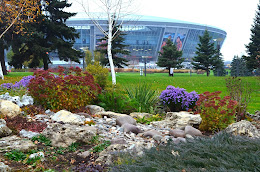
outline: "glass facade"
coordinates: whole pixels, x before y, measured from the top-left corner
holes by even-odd
[[[149,62],[156,63],[158,57],[158,53],[166,43],[166,39],[171,39],[174,43],[178,50],[184,51],[182,56],[186,62],[190,62],[195,55],[196,48],[199,41],[199,36],[203,35],[204,31],[207,29],[212,37],[212,41],[215,42],[216,47],[218,46],[221,48],[226,36],[226,32],[220,29],[213,27],[197,24],[186,22],[177,22],[164,20],[160,21],[156,18],[157,21],[152,21],[151,19],[148,21],[144,19],[142,21],[128,22],[122,26],[122,31],[126,32],[125,39],[125,44],[130,46],[125,48],[130,51],[130,55],[124,57],[128,59],[133,64],[138,63],[143,59],[141,58],[145,56]],[[81,37],[76,40],[74,47],[75,49],[87,48],[91,51],[95,50],[97,46],[101,43],[99,39],[105,36],[101,33],[98,29],[90,20],[86,19],[80,19],[74,18],[67,21],[67,25],[75,28]],[[105,26],[107,22],[104,20],[98,21]]]

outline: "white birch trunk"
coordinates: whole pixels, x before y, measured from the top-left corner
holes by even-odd
[[[3,81],[4,79],[4,77],[1,64],[0,62],[0,76],[2,79]]]
[[[111,70],[112,80],[112,84],[115,85],[116,83],[116,79],[114,66],[112,56],[112,51],[111,53],[112,49],[112,29],[113,25],[112,27],[113,21],[111,20],[113,20],[110,12],[108,12],[108,19],[109,17],[108,22],[109,27],[108,34],[108,41],[107,52],[110,66]]]

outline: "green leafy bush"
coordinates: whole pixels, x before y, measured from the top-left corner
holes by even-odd
[[[101,90],[98,84],[95,83],[92,75],[87,72],[82,73],[81,69],[77,67],[75,68],[71,67],[69,72],[66,76],[64,73],[64,68],[59,66],[59,76],[53,74],[48,71],[39,70],[34,73],[34,78],[30,82],[28,87],[30,95],[34,98],[35,103],[41,105],[47,109],[56,110],[56,111],[61,110],[65,108],[70,111],[72,111],[87,105],[93,101]]]
[[[202,121],[199,127],[201,130],[206,131],[216,131],[224,129],[230,124],[234,122],[235,116],[235,110],[237,106],[237,102],[233,100],[232,101],[230,96],[227,96],[222,99],[218,95],[222,92],[220,91],[219,91],[211,93],[209,92],[203,92],[205,93],[199,95],[199,99],[196,103],[197,109],[197,113],[199,113],[202,119]]]
[[[156,90],[152,90],[150,85],[149,85],[145,83],[140,83],[137,85],[132,85],[125,88],[129,98],[132,100],[137,102],[137,109],[140,113],[141,112],[153,113],[156,104],[159,100],[158,96],[158,92]]]
[[[107,111],[111,111],[120,113],[124,113],[128,114],[134,111],[136,111],[136,102],[135,100],[131,100],[124,92],[124,91],[116,88],[112,88],[114,89],[102,91],[104,92],[98,96],[99,103],[97,103]]]
[[[126,153],[121,154],[119,163],[114,165],[109,171],[113,172],[176,172],[184,171],[189,172],[212,171],[219,172],[230,171],[234,172],[251,171],[260,171],[260,165],[256,165],[260,163],[260,153],[259,149],[260,145],[260,139],[251,139],[246,137],[236,136],[224,133],[220,133],[212,137],[198,137],[193,140],[189,140],[185,143],[174,144],[171,140],[166,146],[162,145],[159,146],[159,151],[154,147],[149,150],[144,149],[144,155],[140,157]]]
[[[107,88],[108,82],[108,76],[109,70],[107,68],[103,68],[99,63],[100,62],[94,62],[94,64],[88,64],[87,68],[85,69],[92,75],[93,75],[94,78],[96,83],[98,83],[100,87],[104,89],[106,86]]]

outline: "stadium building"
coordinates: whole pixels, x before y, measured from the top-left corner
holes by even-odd
[[[123,24],[122,30],[126,32],[125,39],[125,44],[130,45],[126,48],[130,51],[130,56],[122,56],[129,60],[130,65],[136,65],[136,66],[146,58],[147,62],[152,65],[155,64],[158,58],[158,53],[165,44],[167,39],[171,39],[177,47],[177,49],[183,51],[182,57],[185,58],[185,62],[190,62],[195,55],[196,48],[199,41],[199,36],[203,35],[204,31],[207,29],[209,32],[213,42],[215,43],[216,48],[221,48],[226,36],[226,32],[218,28],[211,26],[199,24],[183,21],[178,20],[155,17],[144,16],[136,21],[128,21]],[[87,18],[82,18],[77,15],[66,22],[67,25],[73,27],[79,32],[80,38],[76,39],[74,46],[74,48],[79,49],[88,49],[91,51],[95,50],[98,45],[100,44],[99,39],[104,36],[97,27],[93,24],[91,20]],[[99,20],[99,23],[104,26],[108,24],[106,20]],[[53,64],[61,62],[56,58],[52,60]]]

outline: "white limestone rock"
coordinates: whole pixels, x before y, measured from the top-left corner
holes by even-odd
[[[84,126],[66,124],[52,123],[51,123],[43,130],[42,134],[46,137],[50,139],[52,143],[52,146],[59,147],[67,147],[76,142],[82,142],[86,143],[90,141],[94,135],[95,136],[97,133],[97,129],[94,127],[88,126],[82,125]]]
[[[4,119],[0,119],[0,138],[3,137],[9,136],[12,132],[6,125],[6,121]]]
[[[7,152],[11,150],[18,150],[26,152],[27,151],[31,149],[37,148],[36,147],[36,145],[30,140],[22,138],[19,137],[14,135],[15,136],[10,136],[1,138],[0,141],[0,152]]]
[[[51,117],[52,120],[58,122],[69,123],[67,124],[83,125],[85,123],[86,119],[84,116],[77,115],[65,110],[60,110]]]
[[[249,137],[256,138],[260,138],[260,133],[257,128],[248,121],[243,120],[238,122],[237,122],[229,125],[225,130],[227,133],[231,133],[235,135],[247,136]]]
[[[7,100],[0,100],[0,113],[2,113],[2,114],[7,116],[11,118],[13,118],[21,114],[21,110],[19,106],[12,102]]]

